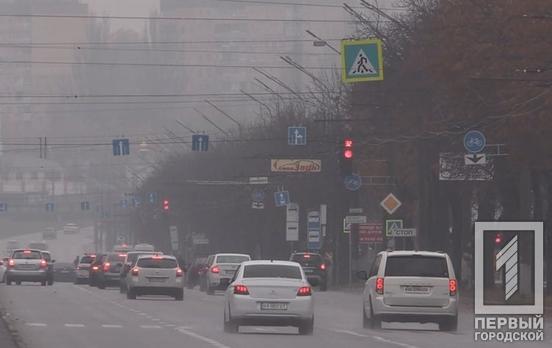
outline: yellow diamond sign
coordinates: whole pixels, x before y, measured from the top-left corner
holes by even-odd
[[[380,203],[380,205],[386,210],[389,215],[393,214],[402,204],[402,202],[395,196],[391,193],[390,192]]]

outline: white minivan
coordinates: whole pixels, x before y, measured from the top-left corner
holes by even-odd
[[[378,254],[369,272],[363,271],[357,273],[358,277],[366,281],[363,294],[363,327],[368,328],[376,328],[381,327],[381,321],[406,322],[437,322],[442,331],[455,331],[457,327],[458,305],[458,284],[450,258],[446,253],[438,252],[414,251],[383,251]]]

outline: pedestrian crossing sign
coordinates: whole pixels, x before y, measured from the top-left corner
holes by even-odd
[[[383,80],[383,69],[382,42],[378,39],[362,39],[358,40],[354,39],[348,40],[342,40],[341,45],[342,80],[346,83],[369,81],[378,81]]]

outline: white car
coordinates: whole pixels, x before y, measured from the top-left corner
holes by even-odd
[[[363,327],[368,328],[381,328],[381,321],[412,322],[438,322],[440,330],[449,331],[455,331],[457,327],[458,305],[458,285],[451,260],[446,253],[417,251],[383,251],[378,254],[369,272],[364,271],[358,272],[358,277],[366,280],[363,295]]]
[[[208,270],[205,275],[206,282],[205,286],[207,294],[213,295],[215,290],[225,290],[228,286],[237,269],[242,262],[249,261],[251,260],[250,255],[244,254],[232,254],[227,253],[223,254],[217,254],[209,256],[208,263]]]
[[[3,283],[5,280],[5,274],[7,269],[7,265],[9,261],[9,258],[5,258],[1,260],[0,261],[0,283]]]
[[[143,255],[138,257],[136,264],[130,271],[130,280],[127,284],[127,299],[135,299],[139,295],[166,295],[174,297],[178,301],[183,301],[183,284],[184,272],[181,270],[175,257],[168,255]]]
[[[287,261],[269,261],[248,261],[241,264],[225,293],[224,324],[224,332],[238,332],[240,325],[281,326],[295,326],[299,328],[299,333],[303,335],[309,335],[313,334],[314,316],[314,304],[312,294],[312,290],[299,263]]]
[[[96,256],[95,254],[86,254],[76,259],[75,276],[75,284],[86,283],[89,281],[90,267],[92,263],[95,260]]]

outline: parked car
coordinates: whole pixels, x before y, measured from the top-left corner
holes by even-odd
[[[76,277],[75,273],[75,269],[72,263],[64,262],[58,262],[54,264],[54,280],[57,282],[74,282]]]
[[[251,260],[250,255],[244,254],[238,254],[223,253],[219,254],[211,255],[208,260],[208,271],[205,272],[206,290],[207,294],[212,295],[215,290],[225,290],[228,286],[232,277],[234,276],[235,272],[241,263],[247,261]]]
[[[224,331],[232,333],[238,332],[240,325],[271,326],[297,326],[301,335],[312,335],[314,324],[314,302],[312,298],[312,289],[300,264],[295,262],[266,260],[268,261],[248,261],[241,264],[225,293],[224,320]]]
[[[317,253],[305,252],[300,253],[294,253],[290,256],[290,260],[301,264],[309,282],[313,286],[319,286],[320,291],[327,291],[327,268],[325,263],[321,255]]]
[[[363,327],[368,328],[379,328],[382,321],[415,322],[438,322],[440,330],[453,331],[457,330],[458,312],[458,284],[450,257],[445,253],[421,251],[383,251],[378,254],[369,272],[364,271],[358,272],[358,276],[365,281],[363,296]]]

